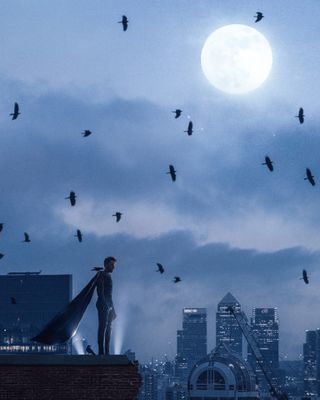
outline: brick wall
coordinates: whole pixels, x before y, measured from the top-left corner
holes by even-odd
[[[138,364],[133,364],[124,356],[50,356],[42,355],[36,356],[0,356],[0,399],[13,400],[27,400],[31,399],[38,400],[130,400],[136,399],[141,382],[141,378],[138,372]]]

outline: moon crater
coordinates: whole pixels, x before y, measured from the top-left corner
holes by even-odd
[[[272,50],[266,38],[257,30],[245,25],[237,24],[227,25],[214,31],[207,39],[203,47],[201,55],[201,63],[204,74],[211,84],[218,89],[231,94],[239,94],[248,92],[253,90],[260,86],[266,79],[271,71],[272,63]]]

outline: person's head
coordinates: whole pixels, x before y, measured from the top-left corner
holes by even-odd
[[[106,272],[112,273],[115,267],[116,259],[112,256],[108,256],[110,257],[106,257],[104,261],[104,266]]]

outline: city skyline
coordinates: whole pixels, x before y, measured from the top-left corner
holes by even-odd
[[[113,325],[113,340],[116,353],[131,347],[142,360],[165,353],[175,355],[175,334],[179,327],[179,315],[184,307],[202,307],[208,309],[208,328],[213,327],[214,311],[220,299],[228,292],[234,293],[248,316],[253,307],[280,308],[280,353],[296,360],[301,353],[306,329],[314,330],[320,326],[320,319],[313,317],[320,285],[319,187],[320,183],[318,94],[320,90],[318,28],[319,2],[256,0],[242,4],[237,1],[186,0],[154,2],[121,0],[64,1],[14,0],[1,4],[0,122],[1,176],[0,223],[4,224],[0,233],[1,273],[42,270],[44,274],[73,274],[74,296],[93,276],[92,268],[101,266],[106,256],[114,256],[119,261],[113,274],[115,307],[118,316]],[[272,68],[266,80],[252,92],[237,95],[227,94],[211,85],[204,74],[201,63],[202,50],[208,37],[220,27],[239,23],[257,30],[266,38],[272,51]],[[79,329],[79,333],[95,348],[97,324],[96,309],[91,304]],[[304,180],[307,167],[313,172],[315,186]],[[123,15],[128,17],[128,28],[125,32],[120,22]],[[16,102],[20,105],[18,118],[11,120]],[[267,155],[272,159],[273,172],[264,164]],[[176,170],[176,181],[170,179],[169,164]],[[72,191],[77,196],[73,207],[67,198]],[[255,23],[256,11],[262,11],[265,18]],[[308,271],[309,285],[301,279],[303,270]],[[164,274],[157,272],[157,262],[164,266]],[[297,116],[301,107],[304,113],[304,123]],[[183,111],[178,119],[173,112],[177,108]],[[116,212],[121,212],[121,220],[115,221]],[[173,283],[174,276],[181,277],[181,282]],[[207,348],[214,348],[214,336]],[[82,243],[75,235],[80,230]],[[22,242],[26,232],[30,240]]]

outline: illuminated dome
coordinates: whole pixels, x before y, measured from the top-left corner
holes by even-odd
[[[258,392],[256,386],[256,381],[255,376],[249,364],[239,356],[228,349],[226,345],[220,343],[210,354],[198,361],[191,371],[189,376],[188,385],[190,400],[202,400],[231,399],[240,398],[244,400],[254,400],[259,398]]]

